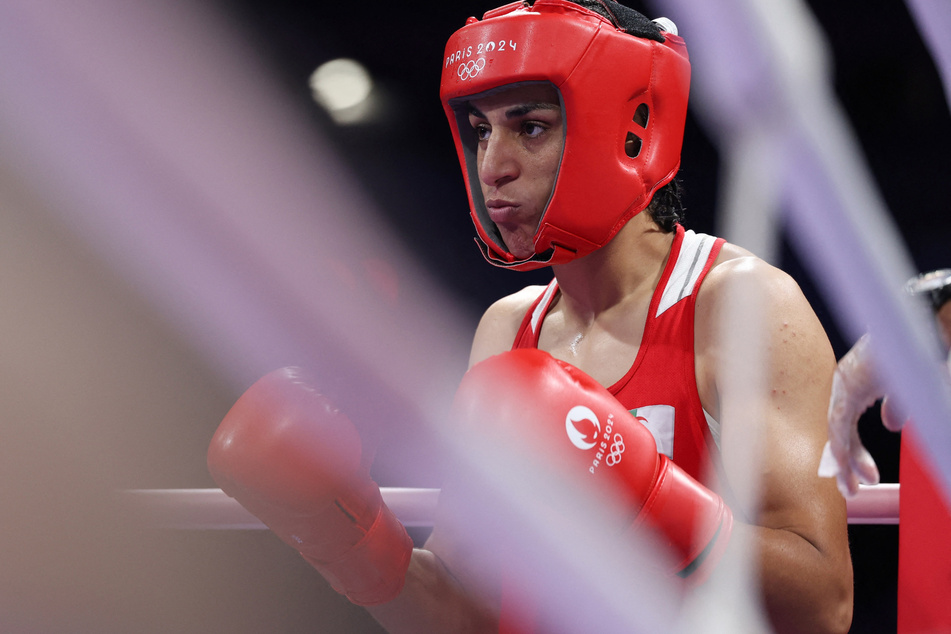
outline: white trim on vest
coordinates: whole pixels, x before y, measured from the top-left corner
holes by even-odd
[[[689,229],[684,235],[677,261],[665,287],[655,317],[659,316],[668,309],[683,299],[693,294],[708,257],[717,239],[706,234],[698,234]]]
[[[550,302],[552,296],[556,289],[556,285],[553,281],[547,287],[533,312],[530,322],[531,329],[533,334],[537,334],[537,328],[546,311],[548,303]]]

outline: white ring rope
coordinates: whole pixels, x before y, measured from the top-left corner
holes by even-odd
[[[179,529],[255,530],[268,528],[234,499],[227,496],[220,488],[203,489],[152,489],[123,491],[120,499],[122,505],[150,526]],[[406,527],[427,527],[432,526],[439,489],[383,487],[381,491],[385,502]]]
[[[850,524],[899,524],[900,484],[882,484],[871,486],[861,485],[859,493],[851,498],[847,498],[848,520]]]
[[[193,530],[259,530],[268,528],[232,498],[218,488],[202,489],[162,489],[130,490],[122,492],[121,503],[149,525],[154,527]],[[899,524],[899,484],[882,484],[874,486],[862,486],[858,495],[847,500],[849,524]],[[439,489],[429,488],[405,488],[383,487],[381,491],[384,500],[406,527],[432,527]]]

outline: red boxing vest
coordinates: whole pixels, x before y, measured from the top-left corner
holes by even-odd
[[[660,452],[665,454],[693,477],[717,491],[717,476],[710,460],[720,453],[714,435],[719,433],[719,424],[708,420],[702,407],[696,382],[694,355],[694,315],[697,292],[719,253],[724,239],[683,230],[678,224],[670,256],[651,301],[640,347],[630,369],[623,378],[607,389],[651,431]],[[538,608],[533,597],[504,575],[499,634],[535,634],[538,623]],[[527,312],[518,331],[512,348],[537,348],[541,326],[558,292],[557,281],[552,281]]]
[[[713,434],[718,432],[718,425],[708,422],[700,402],[696,381],[694,358],[694,312],[697,292],[722,247],[724,239],[686,231],[678,224],[670,256],[660,281],[653,295],[640,347],[631,367],[624,377],[607,389],[639,420],[648,427],[658,444],[658,449],[700,482],[706,482],[714,489],[709,459],[719,451]],[[557,283],[553,280],[527,313],[519,330],[512,348],[536,348],[542,323],[557,293]]]

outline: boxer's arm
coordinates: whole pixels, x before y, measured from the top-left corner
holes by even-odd
[[[445,633],[480,633],[498,631],[497,601],[491,601],[465,586],[449,569],[465,570],[465,563],[452,555],[453,547],[442,547],[435,531],[423,549],[414,549],[402,592],[394,601],[367,608],[371,615],[391,634],[416,634],[420,632]]]
[[[766,609],[778,632],[847,632],[852,617],[852,572],[848,545],[846,505],[832,480],[817,477],[817,468],[827,435],[826,415],[835,363],[833,352],[821,325],[795,282],[787,275],[755,258],[742,256],[714,267],[697,298],[697,327],[698,383],[705,406],[722,425],[722,455],[727,482],[736,490],[750,490],[743,466],[755,459],[754,485],[759,506],[736,513],[738,521],[744,514],[752,520],[746,525],[736,522],[734,543],[748,542],[756,548]],[[764,311],[762,329],[765,346],[758,348],[764,359],[723,337],[716,327],[729,314],[730,326],[749,337],[757,328],[744,320],[750,318],[750,311],[729,312],[739,292],[755,292]],[[751,393],[749,367],[763,367],[760,385]],[[758,446],[749,442],[758,435]]]

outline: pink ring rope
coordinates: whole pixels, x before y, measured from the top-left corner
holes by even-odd
[[[201,530],[255,530],[266,529],[265,525],[219,489],[156,489],[123,491],[121,503],[149,525],[162,528]],[[858,495],[848,500],[848,519],[850,524],[899,524],[899,484],[881,484],[874,486],[863,486]],[[383,487],[381,491],[385,502],[407,527],[432,527],[439,490],[432,488],[403,488]]]

